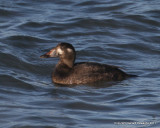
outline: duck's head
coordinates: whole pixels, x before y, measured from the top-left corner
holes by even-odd
[[[71,44],[67,43],[59,43],[56,47],[51,49],[50,51],[45,54],[40,56],[40,58],[45,58],[54,57],[58,57],[60,58],[60,62],[65,64],[69,67],[72,68],[76,57],[76,53],[74,48]]]

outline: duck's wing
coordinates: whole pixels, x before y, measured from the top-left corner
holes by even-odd
[[[82,62],[80,63],[76,63],[74,66],[74,71],[78,73],[88,74],[89,72],[89,74],[93,73],[91,74],[96,73],[94,74],[100,73],[100,74],[112,72],[117,71],[121,71],[118,66],[109,65],[97,63],[91,62]]]

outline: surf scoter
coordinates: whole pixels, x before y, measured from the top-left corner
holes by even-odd
[[[111,81],[122,80],[128,77],[134,76],[135,75],[130,75],[126,73],[121,70],[116,66],[109,65],[91,62],[87,62],[75,63],[74,64],[76,56],[76,52],[74,48],[71,44],[67,43],[59,43],[56,47],[52,49],[47,53],[39,57],[44,58],[55,57],[59,57],[60,59],[54,70],[52,74],[52,80],[54,83],[67,85],[78,84],[84,84],[91,83],[99,81]]]

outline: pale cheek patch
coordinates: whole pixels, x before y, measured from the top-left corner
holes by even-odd
[[[68,48],[67,49],[68,52],[72,52],[72,49]]]
[[[61,48],[58,48],[57,50],[58,54],[63,54],[63,50],[62,52]]]

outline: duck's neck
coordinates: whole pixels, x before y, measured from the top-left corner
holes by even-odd
[[[71,72],[72,71],[72,67],[71,69],[68,65],[61,61],[60,60],[54,69],[52,76],[55,78],[59,78],[57,77],[63,78],[67,77]]]
[[[68,66],[70,68],[72,68],[74,64],[74,59],[73,61],[65,59],[62,60],[61,61],[60,59],[59,64],[64,64]]]

